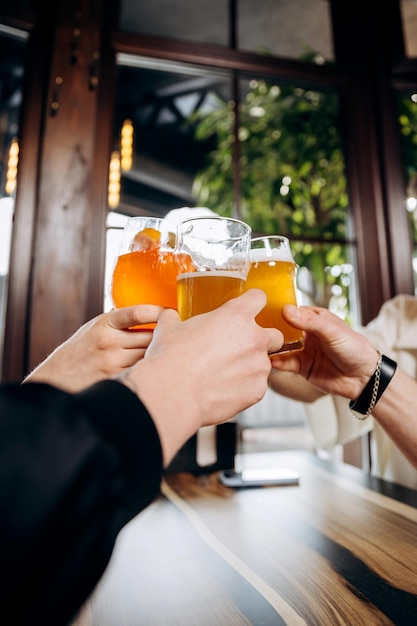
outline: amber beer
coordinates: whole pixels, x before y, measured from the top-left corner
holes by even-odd
[[[232,272],[192,272],[180,274],[177,280],[177,293],[178,311],[182,320],[188,319],[189,317],[210,311],[220,306],[229,300],[238,296],[244,292],[245,282],[240,275]]]
[[[192,316],[210,311],[220,306],[229,300],[242,294],[249,266],[249,258],[251,229],[246,223],[234,219],[217,216],[213,217],[199,217],[186,220],[177,226],[176,257],[179,269],[177,280],[177,299],[179,316],[184,320]],[[194,267],[192,271],[183,263],[184,259],[191,259]]]
[[[258,315],[256,319],[259,324],[264,327],[273,327],[279,329],[284,334],[284,343],[279,353],[302,350],[304,346],[303,335],[301,331],[288,324],[282,316],[282,309],[284,304],[290,304],[297,305],[295,280],[296,276],[296,266],[294,262],[287,238],[279,236],[270,236],[252,239],[250,256],[251,264],[246,283],[246,290],[252,288],[260,288],[267,294],[267,303],[265,307]]]

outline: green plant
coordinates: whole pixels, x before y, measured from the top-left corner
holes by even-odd
[[[317,304],[328,307],[332,298],[342,295],[345,302],[344,317],[348,317],[349,305],[350,270],[348,246],[344,242],[348,233],[348,198],[346,188],[345,166],[339,132],[337,95],[330,92],[320,92],[258,80],[248,82],[238,112],[238,146],[234,138],[235,109],[233,104],[218,99],[217,107],[208,114],[197,114],[190,120],[195,126],[195,137],[202,142],[215,138],[215,148],[208,153],[205,166],[195,178],[193,190],[200,204],[209,206],[221,215],[236,215],[250,224],[254,232],[264,234],[282,233],[290,237],[295,258],[300,267],[307,268],[313,278],[309,297]],[[233,155],[236,149],[238,154],[241,203],[237,211],[236,206]],[[342,271],[333,271],[336,266]]]

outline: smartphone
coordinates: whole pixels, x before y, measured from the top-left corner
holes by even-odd
[[[268,485],[295,485],[299,484],[300,478],[300,474],[296,471],[292,469],[283,467],[281,468],[254,469],[246,469],[241,471],[237,471],[232,469],[219,471],[219,479],[222,484],[229,487],[254,487]]]

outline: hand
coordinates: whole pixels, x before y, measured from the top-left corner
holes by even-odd
[[[163,307],[152,305],[138,305],[110,311],[99,315],[85,324],[64,343],[54,350],[52,354],[27,376],[24,382],[46,382],[69,392],[76,392],[100,380],[112,377],[131,366],[144,356],[146,350],[152,338],[152,330],[129,330],[129,328],[138,324],[156,322]]]
[[[283,310],[283,314],[289,323],[305,332],[305,347],[303,351],[274,358],[272,364],[273,368],[282,371],[300,374],[313,385],[324,392],[340,395],[350,399],[356,399],[360,394],[375,370],[378,359],[378,352],[366,338],[352,329],[341,319],[324,308],[304,306],[298,308],[291,305],[286,305]]]
[[[266,294],[261,290],[253,289],[208,313],[196,316],[181,323],[177,311],[165,309],[161,314],[145,358],[122,377],[122,381],[135,390],[150,412],[159,431],[164,455],[164,463],[168,462],[185,441],[204,425],[222,423],[263,398],[266,391],[268,376],[271,370],[271,363],[268,352],[280,349],[284,338],[278,330],[261,328],[254,319],[266,303]]]

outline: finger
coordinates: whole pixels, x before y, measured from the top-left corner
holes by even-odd
[[[304,306],[297,307],[297,306],[286,304],[283,308],[283,314],[286,320],[294,326],[301,329],[321,333],[323,330],[323,318],[326,318],[329,323],[335,322],[340,325],[341,319],[326,309],[320,307]]]
[[[301,368],[300,363],[300,359],[299,355],[284,354],[278,355],[271,356],[271,362],[272,368],[280,371],[287,372],[299,372]]]
[[[281,349],[284,342],[284,337],[282,332],[276,329],[270,328],[266,329],[269,335],[268,354],[272,355],[277,352]]]
[[[158,318],[158,322],[156,327],[154,333],[158,333],[161,327],[165,328],[173,324],[177,324],[181,321],[177,310],[167,308],[162,310]]]
[[[140,360],[144,358],[146,352],[146,348],[137,348],[139,349],[124,350],[122,359],[119,366],[123,369],[129,368],[135,364]]]
[[[130,350],[141,349],[146,350],[150,343],[153,337],[153,330],[135,329],[129,329],[125,334],[123,344],[123,348]]]
[[[116,329],[121,330],[140,324],[151,323],[156,323],[163,308],[160,306],[148,304],[143,304],[112,310],[109,314],[108,322],[110,326]]]
[[[264,308],[267,302],[267,297],[264,291],[256,288],[252,288],[245,292],[241,295],[225,303],[223,306],[232,308],[233,307],[239,307],[239,311],[244,311],[248,314],[254,317]]]

